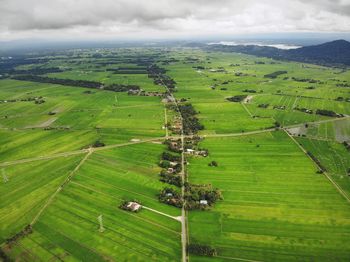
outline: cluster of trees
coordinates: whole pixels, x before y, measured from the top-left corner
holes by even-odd
[[[114,68],[106,69],[106,71],[110,71],[114,72],[114,74],[148,74],[147,67],[117,67],[119,68]]]
[[[185,183],[185,195],[184,197],[186,201],[186,206],[185,206],[187,210],[200,209],[206,209],[211,206],[217,201],[223,199],[221,191],[217,188],[213,188],[210,184],[208,185],[198,185],[187,183]],[[207,204],[206,205],[200,204],[201,199],[202,200],[206,200]]]
[[[178,186],[176,187],[181,187],[183,184],[181,176],[175,173],[169,173],[165,170],[162,170],[160,174],[160,181],[168,184]],[[181,172],[181,169],[180,170]]]
[[[268,74],[264,75],[264,78],[269,78],[274,79],[278,77],[280,75],[289,73],[286,71],[278,71]]]
[[[267,103],[265,104],[259,104],[258,107],[261,108],[268,108],[269,106],[269,104]]]
[[[92,144],[93,149],[94,148],[103,147],[105,146],[105,143],[104,143],[99,140],[98,140],[96,141]]]
[[[339,101],[341,101],[350,102],[350,98],[338,97],[334,100]]]
[[[337,87],[346,87],[346,88],[350,87],[350,83],[339,83],[341,84],[336,84]]]
[[[116,92],[123,92],[127,91],[131,89],[136,90],[140,89],[140,87],[136,85],[130,85],[114,84],[106,86],[104,86],[101,82],[82,80],[63,79],[53,78],[43,76],[29,75],[17,75],[19,76],[14,76],[13,79],[24,81],[28,81],[44,83],[57,84],[67,86],[75,86],[80,87],[97,89],[102,88],[106,90],[108,90]]]
[[[115,84],[110,84],[112,85],[104,86],[104,88],[102,89],[117,92],[124,92],[132,90],[140,90],[140,87],[136,85],[131,85]]]
[[[251,93],[255,93],[258,91],[251,89],[246,89],[241,92]]]
[[[25,70],[21,70],[15,69],[17,70],[12,70],[10,73],[15,75],[16,74],[35,75],[41,75],[51,73],[59,73],[64,71],[57,67],[45,68],[35,67],[37,68],[33,68]]]
[[[307,78],[300,78],[292,77],[292,80],[299,82],[315,83],[322,83],[321,81],[313,79]]]
[[[192,243],[187,246],[188,253],[201,256],[208,256],[210,257],[218,255],[216,249],[212,247],[207,245],[203,245],[194,243]]]
[[[163,68],[162,68],[155,64],[154,64],[150,66],[149,66],[147,72],[148,70],[148,77],[153,79],[155,84],[160,85],[165,85],[170,91],[174,91],[174,90],[176,87],[176,82],[171,78],[165,74],[166,72],[167,71]]]
[[[218,163],[215,161],[211,161],[208,165],[208,166],[213,167],[218,167]]]
[[[188,135],[192,134],[196,134],[199,130],[204,130],[204,125],[200,124],[199,119],[195,116],[197,113],[193,107],[192,104],[183,104],[178,106],[182,117],[183,123],[183,130],[184,134]]]
[[[248,97],[246,96],[248,95],[237,95],[227,98],[228,101],[233,102],[241,102]]]
[[[68,86],[76,86],[90,88],[100,88],[101,84],[100,82],[81,80],[61,79],[42,76],[30,75],[20,75],[12,77],[17,80],[28,81],[44,83],[57,84]]]
[[[166,151],[162,153],[161,158],[159,165],[162,169],[161,173],[160,171],[160,181],[166,183],[180,187],[183,185],[182,178],[179,174],[180,173],[182,169],[181,162],[181,156],[179,155],[175,155]],[[181,148],[181,142],[180,140],[176,140],[174,141],[169,139],[165,141],[165,144],[167,144],[170,151],[177,153],[181,153],[180,146]]]
[[[166,204],[174,206],[180,208],[182,208],[183,204],[183,201],[179,192],[172,188],[166,187],[165,186],[160,192],[158,196],[159,201]]]
[[[180,153],[182,152],[182,146],[181,141],[182,140],[178,139],[175,141],[172,139],[168,139],[163,143],[167,145],[169,150],[173,152]]]
[[[343,115],[342,114],[338,114],[335,112],[331,110],[319,109],[317,109],[316,112],[316,114],[325,116],[334,117],[343,117]]]
[[[163,152],[161,156],[162,160],[165,160],[173,162],[177,162],[181,161],[181,156],[172,154],[168,152]]]
[[[17,56],[10,59],[8,59],[0,60],[0,73],[1,75],[10,74],[14,72],[16,67],[22,65],[36,64],[45,63],[49,61],[48,59],[44,58],[31,58],[29,59],[25,56]]]

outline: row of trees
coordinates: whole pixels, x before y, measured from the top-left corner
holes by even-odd
[[[193,107],[192,104],[182,104],[178,106],[182,117],[183,123],[183,130],[186,135],[195,134],[200,130],[204,130],[204,125],[200,124],[199,120],[196,116],[197,113]]]
[[[269,78],[274,79],[278,77],[280,75],[289,73],[286,71],[278,71],[268,74],[264,75],[264,78]]]
[[[57,84],[67,86],[74,86],[88,88],[99,89],[103,89],[112,91],[117,92],[124,92],[130,90],[139,90],[140,88],[139,86],[135,85],[131,85],[113,84],[105,86],[100,82],[83,80],[62,79],[46,77],[45,76],[29,75],[18,75],[13,77],[13,79],[24,81],[28,81],[44,83]]]

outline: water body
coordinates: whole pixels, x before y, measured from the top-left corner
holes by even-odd
[[[274,47],[280,49],[287,50],[300,48],[303,46],[290,44],[278,43],[272,43],[254,42],[250,42],[228,41],[219,41],[221,42],[216,42],[208,43],[209,45],[218,44],[232,46],[244,45],[245,46],[252,45],[261,46]]]

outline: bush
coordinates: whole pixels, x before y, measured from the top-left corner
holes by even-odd
[[[181,160],[181,156],[175,155],[172,154],[167,152],[163,152],[161,156],[162,161],[163,160],[166,160],[172,162],[180,162]]]
[[[216,249],[210,246],[198,244],[189,244],[187,247],[188,252],[191,254],[193,254],[203,256],[209,256],[211,257],[217,255],[217,253]]]
[[[215,161],[212,161],[207,165],[213,167],[217,167],[218,165],[219,164]]]
[[[238,95],[231,97],[227,98],[228,101],[233,102],[241,102],[248,96],[246,95]]]
[[[91,146],[95,148],[99,147],[103,147],[106,145],[104,143],[98,140],[95,142],[93,142],[95,143]]]
[[[274,79],[278,77],[280,75],[288,73],[287,71],[278,71],[268,74],[264,75],[264,78],[269,78]]]

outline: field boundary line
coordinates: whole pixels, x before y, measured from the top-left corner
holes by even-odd
[[[249,115],[249,116],[253,118],[254,117],[251,113],[243,102],[241,104],[242,106]]]
[[[348,202],[350,203],[350,199],[346,192],[344,192],[342,188],[334,181],[326,171],[323,172],[323,173],[328,180],[347,201]],[[285,132],[291,139],[305,154],[321,171],[322,169],[319,165],[319,164],[314,161],[303,146],[298,143],[293,136],[289,134],[287,130],[283,129]]]
[[[41,215],[45,210],[52,202],[58,193],[63,189],[66,184],[70,182],[74,175],[84,163],[93,152],[91,149],[90,149],[88,153],[85,156],[74,169],[70,172],[68,176],[65,180],[50,197],[45,204],[39,211],[30,224],[32,226],[35,224]]]

